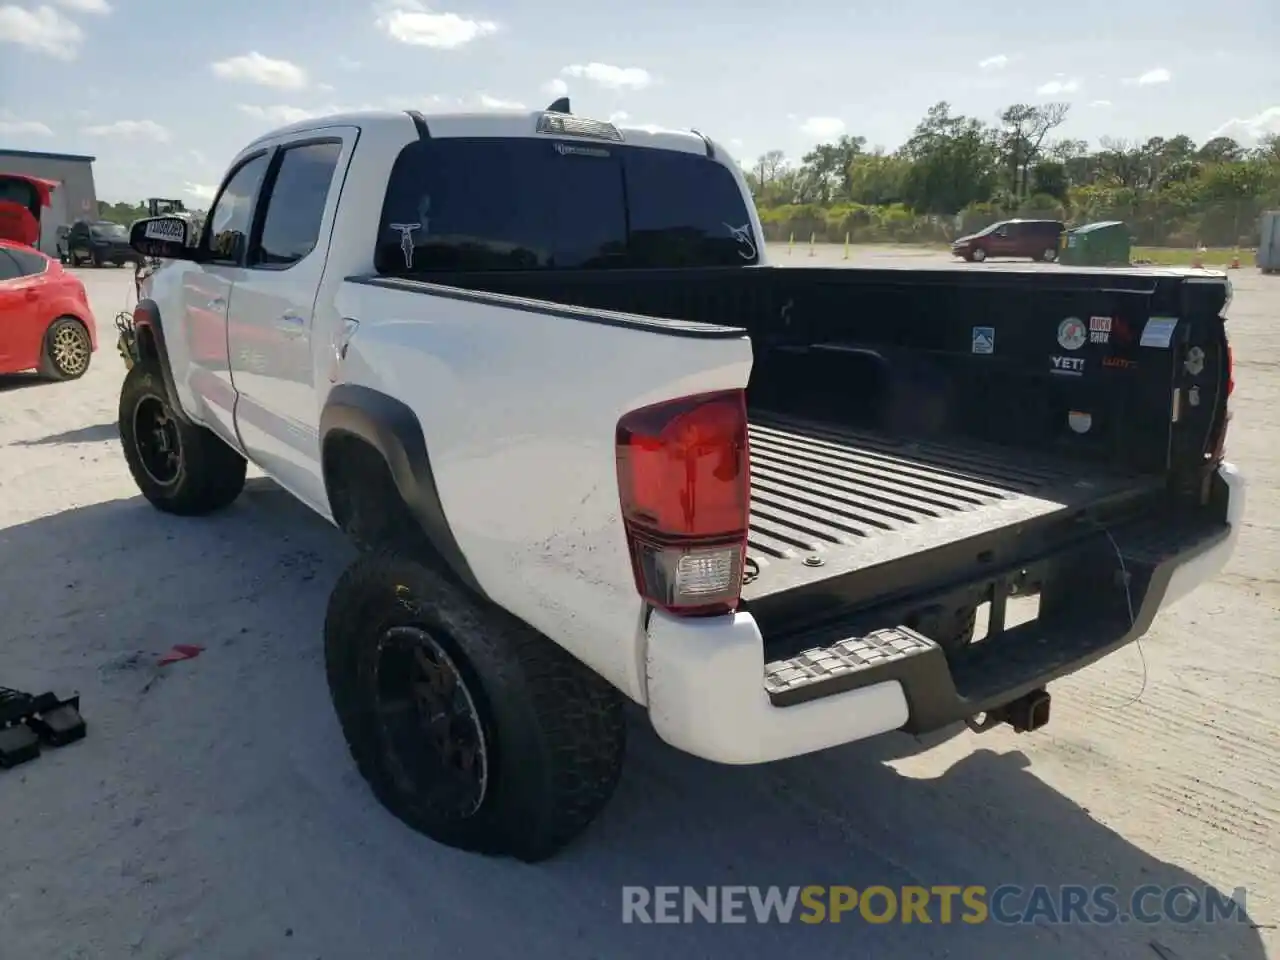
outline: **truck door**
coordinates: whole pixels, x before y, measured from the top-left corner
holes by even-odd
[[[195,397],[202,399],[209,426],[230,442],[235,442],[235,398],[227,352],[226,326],[233,283],[243,272],[255,204],[269,164],[270,154],[264,149],[241,160],[229,173],[210,210],[204,243],[209,257],[185,270],[182,277],[182,333],[170,346],[170,360],[176,377],[180,378]],[[74,260],[80,223],[75,224],[69,242]],[[186,349],[187,356],[174,356],[175,349]],[[88,236],[87,226],[82,235]]]
[[[343,178],[358,132],[356,128],[328,128],[320,135],[305,132],[276,142],[260,205],[259,227],[233,291],[233,304],[228,317],[228,349],[237,400],[236,422],[248,456],[294,494],[317,509],[327,510],[319,447],[316,372],[327,349],[326,333],[315,329],[313,315]]]

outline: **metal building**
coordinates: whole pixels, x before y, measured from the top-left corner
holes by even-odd
[[[50,255],[56,255],[56,230],[58,226],[70,223],[79,218],[97,218],[97,199],[92,166],[95,158],[90,156],[0,149],[0,174],[11,173],[40,177],[58,182],[59,186],[52,193],[50,207],[42,211],[40,249]]]

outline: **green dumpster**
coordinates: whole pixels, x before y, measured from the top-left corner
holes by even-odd
[[[1123,221],[1101,221],[1084,225],[1066,231],[1063,238],[1063,248],[1059,257],[1061,264],[1097,266],[1129,265],[1131,252],[1129,229]]]

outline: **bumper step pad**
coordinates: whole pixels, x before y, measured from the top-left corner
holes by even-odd
[[[81,739],[86,735],[87,725],[79,713],[79,696],[61,699],[51,692],[37,696],[0,686],[0,769],[11,768],[35,759],[40,755],[41,744],[51,747],[61,747]]]
[[[821,696],[826,696],[891,680],[903,680],[910,674],[913,688],[932,687],[940,683],[955,696],[943,649],[931,639],[905,626],[874,630],[865,636],[845,639],[826,647],[808,649],[792,658],[767,664],[765,670],[765,689],[775,706],[788,706]]]

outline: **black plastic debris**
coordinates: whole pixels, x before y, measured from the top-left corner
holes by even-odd
[[[41,744],[52,747],[61,747],[81,739],[86,735],[87,727],[80,713],[79,695],[61,699],[52,693],[34,695],[0,686],[0,768],[11,768],[37,758],[40,754]]]

